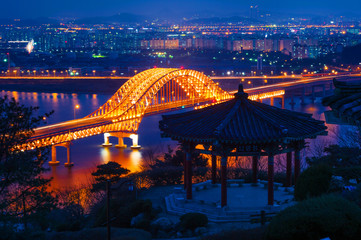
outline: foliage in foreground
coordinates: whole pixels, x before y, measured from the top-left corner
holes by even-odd
[[[208,220],[207,216],[201,213],[186,213],[180,217],[180,227],[185,230],[192,230],[192,231],[199,227],[203,227],[207,226],[208,222]]]
[[[320,164],[316,165],[310,167],[301,173],[296,183],[294,196],[297,201],[301,201],[308,198],[313,197],[319,196],[328,192],[332,176],[332,168],[327,165]]]
[[[225,240],[223,239],[232,240],[241,240],[239,239],[246,240],[263,240],[266,228],[264,227],[260,227],[262,228],[256,228],[244,230],[245,229],[238,230],[226,231],[212,235],[203,237],[202,240]]]
[[[149,221],[155,217],[155,211],[152,206],[152,202],[149,200],[138,200],[131,202],[117,201],[113,199],[110,204],[111,208],[111,215],[112,220],[111,225],[115,227],[127,228],[131,226],[131,219],[136,216],[140,214],[144,214],[144,219],[149,220]],[[94,209],[93,215],[95,216],[95,220],[94,227],[100,227],[105,226],[106,220],[106,208],[105,204],[101,203],[100,204],[99,208]]]
[[[123,176],[129,173],[130,172],[128,169],[124,168],[118,163],[113,161],[109,161],[108,163],[104,164],[98,165],[96,171],[92,173],[92,175],[95,179],[96,183],[93,184],[93,189],[94,191],[105,190],[106,186],[106,181],[108,181],[112,184],[117,183],[121,178]]]
[[[280,212],[277,216],[273,218],[268,227],[266,235],[268,240],[309,240],[320,239],[328,237],[333,240],[342,240],[346,239],[351,240],[355,239],[360,239],[361,233],[361,209],[356,205],[341,197],[333,195],[325,195],[320,197],[308,199],[303,201]]]
[[[0,185],[0,219],[3,226],[14,226],[12,223],[22,221],[26,225],[27,222],[41,221],[48,212],[56,206],[56,199],[52,197],[51,193],[48,189],[50,179],[43,178],[42,175],[45,171],[42,164],[47,160],[48,150],[43,148],[25,151],[21,151],[21,147],[34,133],[33,129],[38,126],[45,119],[50,116],[51,113],[40,116],[35,116],[38,107],[27,107],[18,103],[13,99],[9,100],[6,96],[0,99],[0,174],[1,178]]]

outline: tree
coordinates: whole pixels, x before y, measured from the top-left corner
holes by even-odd
[[[115,183],[119,181],[122,177],[130,172],[128,169],[124,168],[119,164],[117,162],[111,161],[106,164],[102,164],[97,166],[97,170],[91,174],[95,177],[96,184],[93,184],[93,190],[96,191],[101,190],[105,190],[105,184],[108,180],[111,183]]]
[[[110,187],[111,183],[115,183],[119,181],[123,175],[129,174],[129,170],[124,168],[119,164],[115,162],[111,161],[106,164],[98,165],[97,167],[97,171],[93,172],[92,174],[97,182],[93,186],[93,190],[98,190],[102,188],[104,189],[104,185],[106,186],[107,198],[106,210],[107,214],[107,239],[110,240],[111,236],[110,223],[110,194],[111,196],[110,190],[111,192]]]
[[[14,98],[9,100],[7,96],[0,98],[0,196],[0,208],[2,220],[14,220],[22,216],[24,220],[29,216],[34,216],[49,211],[54,207],[56,202],[48,188],[50,179],[46,179],[41,176],[44,171],[43,163],[47,160],[48,148],[41,148],[24,151],[21,150],[21,146],[27,142],[34,132],[34,128],[53,113],[48,113],[44,115],[34,116],[39,107],[27,107],[16,102]]]
[[[332,176],[332,171],[331,167],[327,165],[320,164],[318,165],[312,166],[303,171],[299,177],[296,183],[294,196],[297,201],[301,201],[311,197],[319,196],[328,192],[330,187],[330,184]]]
[[[356,147],[342,147],[338,145],[331,145],[327,147],[325,147],[324,151],[326,155],[319,157],[308,158],[306,159],[308,164],[310,165],[321,164],[326,164],[332,167],[346,167],[361,166],[361,149]]]
[[[180,144],[175,153],[168,145],[168,152],[164,154],[163,159],[153,159],[146,163],[144,174],[145,174],[152,186],[153,185],[168,185],[181,184],[183,175],[185,155],[184,146]],[[192,159],[193,176],[196,181],[203,180],[208,171],[208,160],[200,155],[199,153],[193,152],[191,157]]]
[[[185,152],[184,147],[181,143],[176,150],[174,154],[173,155],[173,150],[168,145],[168,153],[164,153],[164,162],[166,165],[175,166],[183,166],[185,156]],[[198,167],[208,167],[208,160],[200,155],[199,153],[195,152],[193,152],[191,158],[192,158],[193,166]]]

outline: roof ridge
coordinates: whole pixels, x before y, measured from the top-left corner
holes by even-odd
[[[268,123],[277,129],[281,131],[282,131],[287,128],[286,127],[279,124],[278,123],[276,120],[272,119],[269,115],[270,113],[266,111],[263,110],[263,108],[256,107],[256,106],[251,104],[252,111],[254,111],[257,116],[258,116],[262,115],[265,120],[267,120],[267,124]],[[266,105],[261,105],[263,106],[267,106],[269,109],[276,110],[277,108],[272,106]],[[265,113],[267,114],[264,114]]]
[[[236,102],[229,113],[227,115],[225,118],[213,132],[217,137],[221,132],[232,119],[232,118],[236,113],[241,104],[242,100],[237,100]]]

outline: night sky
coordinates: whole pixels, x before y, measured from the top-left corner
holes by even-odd
[[[155,16],[166,17],[173,16],[177,17],[184,16],[191,16],[198,13],[202,16],[227,16],[248,13],[250,4],[258,4],[261,11],[271,11],[275,13],[292,14],[308,14],[329,15],[333,14],[344,15],[360,15],[361,4],[361,0],[346,0],[342,1],[338,0],[260,0],[258,1],[244,0],[148,0],[61,0],[57,1],[51,0],[2,0],[0,10],[0,18],[26,18],[49,17],[79,17],[108,16],[120,13],[130,13],[153,17]]]

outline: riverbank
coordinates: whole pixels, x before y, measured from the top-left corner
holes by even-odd
[[[80,79],[0,79],[0,89],[6,91],[29,92],[59,93],[71,93],[102,94],[114,94],[128,79],[113,79],[109,78],[91,79],[84,79],[78,78]]]

